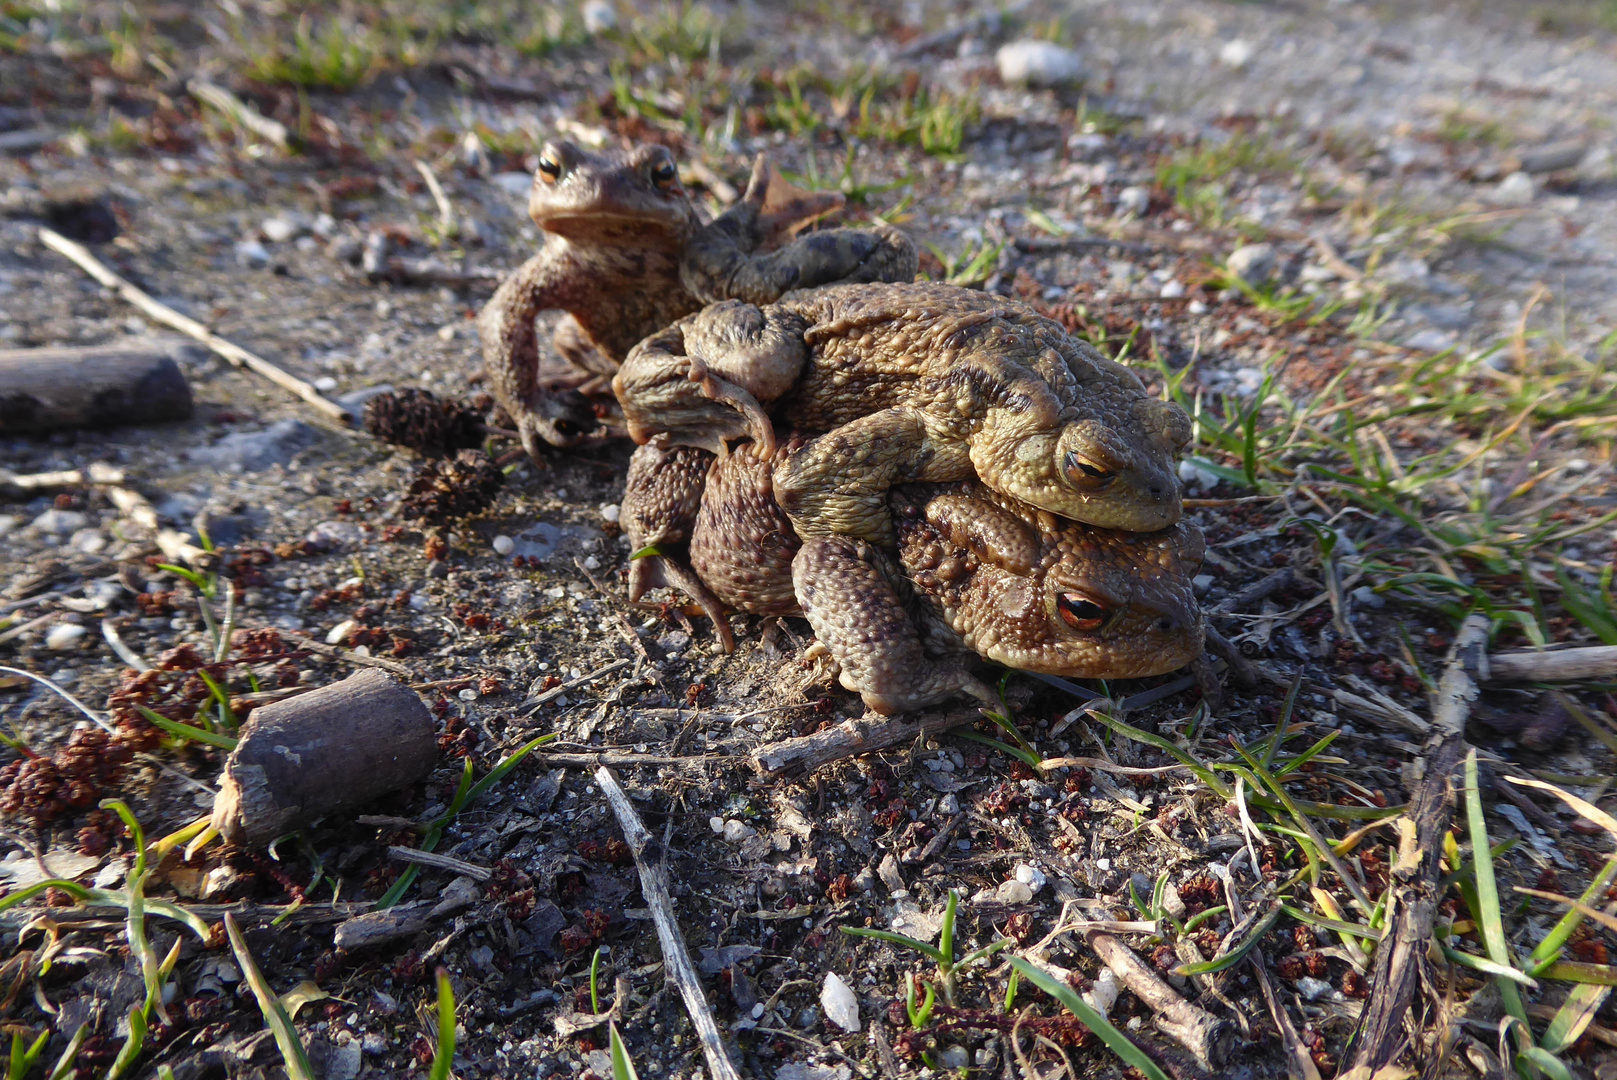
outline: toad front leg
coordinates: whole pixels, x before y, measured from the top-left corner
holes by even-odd
[[[478,316],[478,328],[486,369],[494,397],[516,425],[525,451],[537,461],[541,444],[565,447],[575,445],[597,425],[594,410],[586,399],[576,391],[546,392],[538,381],[539,356],[535,318],[541,311],[563,307],[566,300],[553,257],[541,250],[502,284]]]
[[[775,447],[773,424],[763,406],[791,389],[808,358],[803,336],[805,321],[794,313],[774,307],[759,308],[736,300],[712,305],[643,341],[629,353],[613,384],[632,438],[641,443],[661,433],[673,442],[702,447],[723,455],[728,439],[750,436],[767,459]]]
[[[889,549],[896,543],[887,498],[891,486],[912,481],[956,481],[971,476],[971,463],[957,441],[937,438],[929,415],[912,407],[893,407],[861,417],[816,438],[777,463],[773,478],[776,496],[800,536],[836,534],[865,539]]]
[[[1001,705],[990,687],[958,665],[929,658],[899,590],[899,571],[889,556],[867,543],[845,537],[833,536],[808,539],[793,561],[792,576],[798,602],[816,634],[840,665],[840,683],[861,695],[867,707],[886,716],[932,705],[959,693],[968,693],[997,709]]]

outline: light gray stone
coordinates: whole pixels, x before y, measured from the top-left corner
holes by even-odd
[[[1269,283],[1274,279],[1278,266],[1278,260],[1274,247],[1267,243],[1246,244],[1234,250],[1226,261],[1226,268],[1231,274],[1255,288]]]
[[[300,451],[316,441],[319,433],[312,426],[295,419],[285,419],[257,432],[240,432],[225,436],[210,446],[191,450],[190,461],[227,471],[248,472],[261,471],[278,464],[285,465]]]
[[[1000,76],[1005,82],[1040,87],[1060,86],[1080,82],[1085,76],[1085,67],[1081,58],[1075,51],[1048,41],[1036,40],[1022,40],[1003,45],[996,54],[996,63]]]

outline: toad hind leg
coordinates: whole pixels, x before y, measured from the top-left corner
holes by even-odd
[[[828,648],[840,666],[839,680],[844,687],[860,694],[868,708],[885,716],[933,705],[958,693],[968,693],[997,709],[1001,705],[990,687],[961,667],[930,658],[898,590],[899,571],[888,555],[865,542],[838,536],[809,538],[793,561],[792,572],[797,599],[820,642]]]

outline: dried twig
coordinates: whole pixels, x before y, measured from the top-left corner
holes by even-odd
[[[1235,1032],[1231,1025],[1182,998],[1162,980],[1120,939],[1102,930],[1090,930],[1085,936],[1090,947],[1111,970],[1121,984],[1151,1009],[1156,1027],[1188,1049],[1203,1068],[1215,1068],[1226,1059],[1233,1045]]]
[[[445,871],[480,882],[486,882],[492,875],[493,871],[488,868],[445,855],[394,845],[387,849],[390,858],[404,862],[417,864]]]
[[[617,659],[592,672],[569,680],[539,694],[518,706],[517,715],[529,715],[545,704],[559,697],[568,690],[587,684],[630,665],[632,661],[625,659]]]
[[[10,497],[20,495],[27,497],[40,492],[54,489],[102,484],[120,484],[124,482],[124,472],[103,462],[94,462],[84,469],[73,469],[31,474],[17,474],[0,468],[0,493]]]
[[[263,115],[242,101],[229,90],[199,78],[192,78],[187,84],[187,90],[197,99],[223,113],[248,130],[273,143],[282,150],[289,149],[292,141],[290,133],[286,126]]]
[[[824,765],[853,756],[906,743],[922,736],[935,734],[978,719],[975,713],[952,712],[940,715],[935,714],[915,722],[904,722],[881,717],[852,719],[806,736],[782,740],[759,747],[750,755],[749,762],[759,774],[770,776],[788,772],[810,772]]]
[[[642,892],[656,927],[667,977],[675,984],[684,1001],[705,1054],[709,1075],[719,1080],[740,1080],[739,1074],[731,1062],[683,938],[674,910],[664,848],[646,828],[612,770],[603,766],[593,775],[615,815],[635,860],[641,882]]]
[[[1506,682],[1531,681],[1554,682],[1570,682],[1595,679],[1608,680],[1617,676],[1617,646],[1594,646],[1544,651],[1528,651],[1491,654],[1487,659],[1487,669],[1482,676],[1485,681]]]
[[[403,664],[381,658],[363,655],[344,648],[325,644],[296,631],[283,631],[284,635],[295,639],[297,647],[331,659],[340,660],[357,666],[374,667],[406,678],[414,673]]]
[[[69,259],[101,283],[156,321],[177,329],[201,342],[236,367],[249,369],[273,382],[314,406],[333,419],[346,423],[352,419],[345,409],[322,396],[313,385],[292,375],[273,363],[215,334],[202,324],[161,303],[100,262],[85,246],[69,239],[42,225],[38,231],[41,242]]]
[[[1432,735],[1426,744],[1425,779],[1411,799],[1406,817],[1399,818],[1399,857],[1391,873],[1390,897],[1370,995],[1344,1058],[1343,1080],[1368,1080],[1392,1062],[1405,1044],[1404,1025],[1419,983],[1430,982],[1426,954],[1432,939],[1442,841],[1455,803],[1451,777],[1463,753],[1465,724],[1478,691],[1477,669],[1487,662],[1488,619],[1474,615],[1466,619],[1454,641],[1447,669],[1437,691],[1433,712]]]
[[[438,209],[440,230],[443,236],[448,237],[454,235],[456,228],[456,218],[453,207],[440,183],[429,166],[417,159],[412,163],[422,177]]]

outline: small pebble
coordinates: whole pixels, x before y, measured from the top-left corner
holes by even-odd
[[[1278,264],[1276,252],[1272,245],[1266,243],[1247,244],[1234,250],[1226,260],[1226,268],[1230,274],[1255,287],[1265,285],[1274,278]]]
[[[725,819],[719,816],[712,816],[709,820],[709,824],[712,831],[717,835],[723,835],[725,828]]]
[[[265,239],[273,243],[280,243],[293,239],[302,233],[304,227],[303,222],[289,216],[279,215],[265,220],[260,226],[260,230]]]
[[[504,556],[509,556],[515,550],[515,542],[510,536],[504,535],[498,535],[493,540],[492,545],[497,554]]]
[[[827,971],[819,1000],[827,1020],[847,1032],[856,1033],[862,1029],[858,1000],[852,990],[835,972]]]
[[[54,650],[65,650],[75,647],[78,643],[88,632],[86,626],[70,623],[57,623],[50,628],[45,637],[45,644],[47,648]]]
[[[453,341],[456,335],[456,327],[452,324],[445,324],[438,329],[437,336],[439,340],[447,343]]]
[[[1150,199],[1150,193],[1148,189],[1142,186],[1131,186],[1123,188],[1117,195],[1116,212],[1118,216],[1127,215],[1137,217],[1145,215],[1149,207]]]
[[[327,644],[336,645],[345,640],[358,624],[356,620],[348,619],[337,624],[327,633],[325,640]]]
[[[55,535],[69,535],[88,526],[89,522],[87,515],[77,511],[50,509],[37,516],[32,522],[32,527],[40,532]]]
[[[619,504],[602,504],[600,508],[600,514],[602,519],[610,523],[619,523],[621,510]]]
[[[1076,83],[1085,77],[1085,69],[1082,60],[1075,51],[1048,41],[1036,40],[1023,40],[1006,44],[997,51],[995,59],[1001,78],[1008,83],[1045,87]]]
[[[462,701],[475,701],[479,695],[476,689],[468,687],[460,690],[457,695]]]
[[[968,1052],[965,1048],[958,1045],[950,1045],[937,1052],[937,1060],[939,1068],[951,1070],[964,1070],[970,1067],[970,1057]]]
[[[1029,864],[1019,864],[1014,868],[1013,875],[1015,880],[1026,885],[1035,893],[1044,887],[1047,881],[1046,876],[1037,868]]]
[[[250,269],[261,269],[267,266],[270,260],[270,254],[264,244],[256,240],[246,240],[237,243],[235,247],[235,257],[238,264]]]
[[[1204,314],[1208,309],[1206,303],[1198,299],[1193,299],[1187,305],[1186,309],[1189,314],[1195,315]]]
[[[582,6],[581,17],[586,31],[592,35],[605,33],[617,28],[617,15],[614,6],[607,0],[589,0]]]
[[[323,393],[330,393],[338,388],[338,381],[333,377],[328,375],[319,377],[313,381],[314,387]]]
[[[1245,69],[1251,61],[1254,51],[1253,46],[1245,40],[1237,38],[1228,42],[1221,48],[1219,56],[1220,62],[1230,69],[1239,71]]]
[[[1516,171],[1505,177],[1492,192],[1491,199],[1496,204],[1506,206],[1525,206],[1533,202],[1536,192],[1536,183],[1531,175],[1524,171]]]
[[[1176,279],[1170,279],[1162,285],[1160,292],[1160,296],[1165,299],[1183,296],[1186,290],[1184,284]]]

